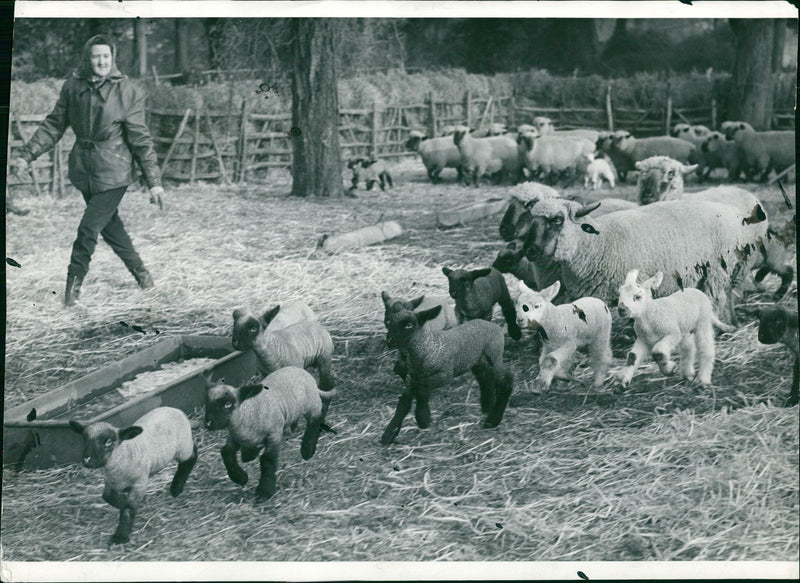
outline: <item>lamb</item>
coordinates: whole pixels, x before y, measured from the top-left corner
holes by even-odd
[[[301,321],[279,330],[272,330],[270,324],[279,311],[280,305],[265,312],[263,319],[263,324],[259,332],[254,338],[249,334],[239,336],[236,348],[240,350],[254,349],[258,362],[258,369],[261,374],[268,374],[286,366],[293,366],[301,368],[316,367],[319,373],[321,390],[327,390],[333,387],[334,379],[331,369],[333,342],[327,330],[316,321]]]
[[[795,131],[774,131],[756,132],[748,124],[742,123],[729,129],[729,139],[738,144],[742,152],[744,170],[750,180],[760,173],[760,181],[765,181],[772,169],[779,173],[795,164]]]
[[[410,377],[408,386],[402,392],[393,417],[383,432],[381,443],[387,446],[395,440],[414,400],[416,400],[415,417],[418,426],[423,429],[430,427],[431,419],[429,401],[433,389],[451,383],[455,377],[471,370],[479,384],[481,408],[487,415],[483,427],[496,427],[501,421],[512,390],[513,380],[511,373],[503,365],[504,338],[502,329],[493,323],[482,320],[471,320],[451,329],[434,332],[423,328],[424,323],[438,316],[442,308],[437,306],[428,310],[417,312],[406,310],[393,313],[390,322],[388,336],[389,344],[404,350],[408,355]]]
[[[537,331],[542,336],[543,346],[539,361],[540,372],[536,382],[544,390],[549,390],[554,378],[571,381],[572,364],[576,349],[583,347],[588,348],[594,374],[593,383],[595,387],[601,387],[612,359],[610,340],[612,320],[609,309],[603,301],[592,297],[581,298],[571,303],[558,306],[553,305],[552,300],[560,290],[560,281],[537,293],[520,281],[519,286],[520,294],[517,300],[516,311],[518,324]]]
[[[353,176],[350,191],[356,190],[358,183],[363,179],[367,191],[370,191],[377,181],[382,191],[385,191],[385,184],[388,183],[389,187],[393,186],[391,175],[389,173],[385,161],[382,160],[366,159],[351,160],[348,165],[353,171]]]
[[[160,471],[174,461],[179,462],[170,487],[173,498],[182,493],[187,479],[197,460],[197,447],[193,439],[189,420],[182,411],[168,407],[157,407],[135,421],[133,425],[120,430],[103,420],[86,426],[75,420],[68,421],[72,430],[82,435],[84,440],[83,465],[89,468],[103,468],[105,484],[102,496],[104,501],[119,509],[119,522],[116,530],[110,539],[110,544],[121,544],[129,541],[135,517],[145,498],[149,478]]]
[[[493,267],[469,271],[462,269],[452,270],[443,266],[442,271],[448,279],[449,294],[455,301],[455,313],[459,324],[475,319],[491,320],[494,304],[499,303],[504,317],[508,326],[510,336],[515,340],[519,340],[521,336],[521,331],[516,322],[515,309],[502,274]]]
[[[512,139],[502,136],[483,138],[473,138],[466,126],[457,126],[453,137],[453,141],[459,151],[464,174],[464,183],[468,185],[470,180],[477,187],[479,178],[485,174],[493,174],[501,172],[514,183],[519,181],[521,169],[516,145]]]
[[[703,168],[708,170],[706,175],[716,168],[726,168],[729,180],[738,180],[743,163],[742,151],[738,143],[726,140],[724,135],[719,132],[710,132],[700,147],[702,164]]]
[[[244,386],[238,389],[225,384],[209,385],[206,392],[205,425],[210,430],[228,429],[228,438],[221,450],[222,459],[230,479],[237,484],[244,485],[248,482],[248,475],[237,462],[236,453],[241,449],[242,462],[248,462],[255,458],[263,446],[264,451],[260,458],[261,475],[256,491],[257,502],[270,498],[276,491],[276,471],[280,446],[286,428],[294,429],[301,418],[305,418],[306,423],[301,445],[301,456],[306,461],[314,455],[321,429],[331,430],[324,424],[330,401],[336,394],[335,390],[324,392],[318,389],[314,377],[302,368],[288,366],[271,373],[259,383]]]
[[[628,172],[634,169],[633,162],[627,154],[615,149],[614,142],[615,137],[629,134],[622,129],[615,132],[608,131],[606,132],[600,132],[596,141],[596,150],[608,156],[622,182],[625,182]]]
[[[798,344],[798,312],[776,305],[762,309],[759,316],[758,341],[763,344],[783,343],[791,352],[794,356],[793,375],[790,393],[784,405],[788,407],[798,404],[798,390],[800,375],[800,361],[798,355],[800,351]]]
[[[584,172],[584,188],[588,188],[591,182],[592,190],[597,190],[604,180],[612,190],[615,186],[615,172],[611,163],[604,158],[595,158],[594,153],[583,154],[588,163]]]
[[[744,215],[749,216],[755,209],[758,220],[758,208],[762,208],[759,199],[744,189],[728,185],[691,193],[684,192],[683,176],[695,172],[696,166],[687,166],[667,157],[651,157],[635,165],[640,172],[638,186],[640,203],[643,205],[658,201],[673,200],[706,201],[731,205]],[[781,285],[776,294],[776,300],[781,298],[786,292],[792,281],[794,273],[793,267],[787,264],[787,245],[794,245],[794,229],[792,224],[786,232],[780,234],[768,227],[766,236],[759,247],[761,261],[755,255],[749,264],[743,263],[740,272],[741,277],[748,271],[744,268],[759,269],[755,282],[759,284],[768,273],[774,273],[781,278]]]
[[[440,173],[446,168],[453,168],[457,170],[459,181],[463,176],[461,165],[461,156],[451,137],[444,137],[428,138],[419,131],[411,131],[406,146],[407,150],[419,153],[426,168],[428,176],[432,183],[436,184],[440,182]]]
[[[662,284],[663,275],[660,271],[642,283],[638,283],[638,268],[627,272],[625,280],[619,291],[619,312],[621,316],[633,318],[636,340],[627,357],[627,366],[621,371],[620,382],[624,388],[629,385],[637,368],[650,353],[664,375],[668,375],[674,372],[676,365],[671,359],[672,350],[677,346],[681,355],[680,372],[687,381],[695,378],[695,356],[699,357],[697,380],[705,386],[711,383],[715,351],[713,326],[727,332],[733,331],[734,327],[723,324],[714,314],[710,299],[701,291],[690,287],[661,298],[653,299],[652,292]]]
[[[521,164],[535,177],[541,173],[544,178],[551,181],[555,179],[557,174],[565,174],[569,177],[573,177],[581,157],[585,154],[594,152],[595,148],[594,143],[582,138],[547,136],[542,137],[532,131],[518,136],[518,153]]]
[[[271,331],[279,330],[300,322],[311,321],[316,321],[316,316],[307,304],[299,300],[291,300],[273,307],[260,317],[257,317],[247,310],[237,308],[233,312],[233,327],[232,344],[235,350],[246,350],[252,346],[255,340],[269,325]],[[268,323],[265,317],[274,310],[278,310]]]
[[[382,290],[381,295],[385,310],[384,317],[384,323],[388,331],[393,313],[405,310],[413,311],[418,310],[426,310],[438,305],[443,307],[437,317],[426,322],[424,327],[432,331],[438,331],[453,328],[458,325],[454,309],[447,296],[421,296],[409,301],[393,298],[386,292]],[[405,381],[407,375],[408,355],[400,349],[398,359],[395,363],[394,371]]]
[[[560,279],[567,301],[584,296],[596,297],[612,303],[625,273],[637,267],[652,273],[660,269],[669,275],[661,289],[666,295],[684,287],[702,287],[720,307],[724,307],[730,286],[731,272],[759,245],[766,233],[766,222],[743,215],[732,206],[708,202],[672,201],[614,212],[600,217],[584,219],[599,203],[586,206],[554,197],[541,199],[528,209],[530,226],[524,244],[526,258],[538,264],[542,261],[557,263],[560,269]],[[766,216],[758,205],[761,216]]]

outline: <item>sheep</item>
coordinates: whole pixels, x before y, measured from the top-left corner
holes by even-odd
[[[447,296],[421,296],[409,301],[393,298],[386,292],[382,290],[381,295],[384,306],[384,323],[388,331],[392,314],[402,310],[408,310],[412,311],[429,309],[438,305],[443,306],[440,314],[435,318],[425,323],[425,328],[434,331],[438,331],[452,328],[458,325],[454,309]],[[394,372],[404,380],[407,376],[407,354],[400,349],[398,359],[395,363]]]
[[[700,287],[706,290],[719,307],[724,307],[729,289],[731,273],[759,245],[766,233],[766,221],[744,216],[732,206],[708,202],[671,201],[615,212],[599,217],[582,219],[599,205],[595,203],[585,207],[575,202],[552,197],[540,199],[528,209],[528,231],[524,244],[526,258],[538,264],[543,261],[559,264],[561,284],[568,301],[583,296],[597,297],[612,303],[625,273],[636,267],[651,272],[662,270],[669,275],[661,289],[666,295],[684,287]],[[754,210],[766,218],[760,205]]]
[[[784,343],[794,356],[793,373],[792,383],[789,396],[783,405],[787,407],[798,404],[798,390],[800,375],[800,366],[798,340],[798,312],[776,305],[761,309],[759,316],[758,341],[763,344]]]
[[[351,183],[350,191],[356,190],[358,184],[363,178],[366,190],[370,191],[377,181],[382,191],[385,191],[385,184],[388,183],[389,187],[393,186],[391,175],[389,173],[385,161],[382,160],[366,159],[351,160],[348,165],[353,171],[353,175]]]
[[[700,146],[701,154],[702,168],[708,170],[707,175],[715,168],[726,168],[729,180],[738,180],[743,164],[743,157],[741,148],[737,143],[726,140],[724,135],[719,132],[710,132]]]
[[[694,159],[696,148],[691,142],[668,136],[661,136],[635,139],[629,132],[617,132],[612,139],[612,149],[628,157],[632,165],[651,156],[663,155],[688,163]]]
[[[749,123],[742,121],[738,121],[730,120],[722,123],[720,127],[720,131],[724,134],[727,140],[732,140],[733,136],[733,132],[738,129],[743,128],[755,131],[753,127]]]
[[[614,137],[628,134],[622,129],[615,132],[608,131],[600,132],[596,141],[596,150],[607,156],[612,163],[621,181],[625,182],[628,172],[633,170],[633,162],[628,155],[618,150],[614,147]]]
[[[419,153],[426,168],[428,176],[433,184],[439,183],[442,170],[446,168],[453,168],[457,170],[457,179],[461,180],[463,176],[461,165],[461,156],[451,137],[444,137],[428,138],[419,131],[411,131],[406,146],[407,150]]]
[[[550,118],[542,116],[538,116],[533,119],[533,125],[541,136],[547,136],[551,135],[559,137],[574,137],[587,139],[593,143],[597,141],[600,133],[599,131],[586,128],[579,128],[568,130],[557,130],[554,126],[553,122]]]
[[[494,304],[499,303],[511,337],[515,340],[519,340],[521,336],[521,331],[516,322],[515,309],[502,274],[492,267],[469,271],[462,269],[452,270],[443,266],[442,271],[448,279],[449,294],[455,301],[455,312],[458,323],[461,324],[468,320],[476,319],[491,320]]]
[[[314,455],[321,429],[332,430],[324,423],[330,401],[336,394],[336,390],[324,391],[318,390],[315,378],[302,368],[287,366],[271,373],[259,383],[247,385],[237,389],[226,384],[208,385],[206,391],[205,414],[205,427],[210,430],[228,429],[228,438],[221,450],[221,456],[229,477],[235,484],[244,485],[248,482],[248,475],[237,462],[236,453],[241,449],[242,462],[248,462],[255,458],[263,446],[264,451],[260,458],[261,476],[255,492],[258,502],[272,497],[276,490],[276,471],[280,446],[286,427],[294,430],[301,417],[305,419],[306,423],[301,445],[301,456],[306,461]]]
[[[742,152],[743,168],[749,180],[760,173],[760,181],[765,181],[773,168],[778,174],[795,164],[795,131],[774,131],[756,132],[747,124],[743,122],[728,129],[728,139],[738,144]]]
[[[242,309],[234,309],[233,314],[233,324],[232,345],[235,350],[246,350],[252,346],[256,338],[269,326],[271,331],[279,330],[300,322],[309,321],[316,321],[316,316],[307,304],[299,300],[290,300],[267,310],[261,317],[256,317],[252,312]],[[278,310],[268,323],[265,317],[273,310]]]
[[[636,163],[636,167],[639,172],[638,195],[639,201],[643,205],[658,201],[671,200],[706,201],[731,205],[744,215],[748,215],[761,204],[758,198],[744,189],[728,185],[691,193],[684,192],[683,176],[695,172],[696,166],[687,166],[667,157],[657,156]],[[761,261],[754,254],[751,265],[744,262],[739,274],[743,276],[746,272],[745,267],[759,270],[756,276],[756,283],[760,283],[768,273],[774,273],[781,278],[781,285],[776,294],[776,300],[781,298],[786,292],[792,281],[794,273],[793,267],[787,264],[787,245],[794,245],[794,227],[790,224],[790,231],[779,236],[777,232],[768,227],[766,236],[759,247]],[[732,303],[730,308],[732,318],[735,322]]]
[[[711,130],[707,127],[703,125],[692,125],[684,123],[679,123],[674,126],[671,134],[672,136],[689,142],[699,147],[709,134]]]
[[[582,138],[547,136],[543,137],[534,132],[529,132],[518,136],[518,153],[520,162],[534,177],[540,174],[546,179],[553,180],[556,174],[565,174],[569,177],[574,176],[579,161],[584,154],[594,152],[595,148],[594,143]]]
[[[594,153],[584,154],[584,158],[589,162],[584,171],[584,188],[588,188],[591,182],[592,190],[597,190],[604,180],[609,184],[609,188],[613,189],[615,186],[615,172],[612,163],[604,158],[595,158]]]
[[[501,172],[514,183],[519,182],[520,172],[520,163],[515,142],[510,138],[503,136],[480,138],[473,138],[466,126],[457,126],[453,138],[453,142],[456,146],[461,156],[464,183],[469,185],[470,179],[476,187],[480,177],[487,173],[492,174]]]
[[[75,420],[68,421],[71,429],[84,437],[83,466],[90,468],[103,468],[105,483],[102,499],[119,510],[119,522],[116,530],[110,539],[110,545],[129,542],[135,517],[145,498],[149,478],[160,471],[174,461],[179,462],[170,487],[171,496],[176,497],[182,493],[187,479],[197,460],[197,446],[193,439],[189,420],[182,411],[169,407],[159,407],[149,411],[128,427],[119,429],[104,421],[96,422],[86,426]]]
[[[265,312],[263,322],[257,335],[253,338],[250,333],[240,335],[234,347],[239,350],[253,349],[257,357],[259,373],[268,374],[287,365],[303,368],[312,366],[318,369],[322,391],[333,387],[334,379],[331,369],[331,363],[333,351],[333,342],[327,330],[317,321],[301,321],[278,330],[272,330],[270,324],[279,311],[280,305]]]
[[[484,422],[486,428],[496,427],[501,421],[512,390],[513,377],[503,364],[504,337],[502,329],[494,323],[481,320],[471,320],[451,329],[434,332],[424,328],[425,322],[437,317],[442,308],[438,306],[418,313],[406,309],[392,314],[387,338],[391,346],[397,346],[408,354],[410,379],[407,387],[402,392],[393,417],[382,434],[381,443],[387,446],[395,440],[414,400],[416,400],[415,417],[418,426],[423,429],[430,427],[431,419],[429,400],[433,389],[451,383],[455,377],[471,370],[479,384],[481,409],[487,416]]]
[[[603,301],[592,297],[581,298],[569,304],[556,306],[551,302],[561,289],[559,281],[538,293],[520,281],[518,285],[520,293],[516,306],[517,321],[520,326],[535,330],[543,337],[543,347],[539,361],[540,372],[536,383],[544,390],[548,390],[554,378],[570,380],[573,359],[577,348],[588,347],[593,373],[593,385],[598,388],[602,385],[612,359],[610,340],[612,320],[609,309]]]
[[[795,249],[797,237],[797,232],[795,220],[789,220],[779,229],[768,228],[767,237],[761,250],[763,258],[763,263],[753,267],[758,269],[754,277],[755,284],[760,284],[768,274],[773,273],[780,277],[781,283],[773,295],[773,300],[778,301],[784,297],[792,283],[794,275],[794,270],[791,250]]]
[[[668,375],[674,372],[676,365],[671,359],[672,350],[677,346],[681,355],[680,372],[684,378],[691,381],[695,378],[695,356],[699,357],[697,379],[704,387],[711,383],[715,350],[713,326],[727,332],[735,331],[733,327],[722,323],[714,314],[710,299],[701,291],[690,287],[661,298],[653,299],[653,291],[661,285],[664,275],[659,271],[651,278],[639,284],[637,280],[639,269],[633,269],[627,273],[624,283],[619,289],[619,314],[633,319],[636,340],[627,357],[627,366],[620,372],[620,383],[624,388],[630,384],[636,369],[650,353],[664,375]]]

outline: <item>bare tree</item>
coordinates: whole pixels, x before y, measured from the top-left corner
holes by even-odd
[[[747,121],[757,130],[769,130],[773,113],[773,63],[775,47],[775,19],[730,19],[729,23],[736,37],[736,54],[731,89],[729,93],[728,118]]]
[[[146,35],[147,25],[145,20],[141,18],[137,18],[134,22],[134,42],[135,46],[134,55],[136,70],[138,77],[142,78],[147,75],[147,40]]]
[[[338,97],[335,61],[334,37],[336,24],[335,19],[296,18],[292,22],[292,121],[296,135],[292,137],[292,173],[293,179],[292,196],[341,197],[344,193],[340,162]]]

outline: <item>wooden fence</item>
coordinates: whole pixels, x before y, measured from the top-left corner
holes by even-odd
[[[430,94],[425,102],[364,109],[340,109],[339,127],[342,158],[361,156],[390,159],[415,156],[404,148],[410,129],[425,129],[429,135],[438,135],[445,125],[466,124],[475,131],[500,121],[511,128],[522,123],[530,123],[535,116],[543,115],[552,118],[558,128],[587,127],[628,130],[637,136],[663,135],[676,123],[704,124],[715,129],[719,123],[716,102],[712,98],[707,107],[691,108],[675,107],[669,94],[663,107],[644,109],[614,107],[612,86],[607,87],[603,108],[552,108],[519,105],[515,96],[475,98],[468,90],[458,102],[443,101]],[[291,168],[293,129],[290,114],[262,114],[249,111],[252,102],[245,100],[239,111],[176,110],[148,109],[147,120],[155,145],[163,177],[168,180],[183,182],[212,181],[235,183],[264,180],[271,168]],[[33,162],[33,183],[29,185],[38,193],[49,192],[61,197],[65,189],[67,153],[75,140],[70,129],[54,151]],[[44,115],[15,116],[12,112],[9,141],[10,157],[30,136]],[[794,113],[782,113],[775,116],[773,127],[794,130]],[[13,186],[21,183],[11,174],[7,183]]]

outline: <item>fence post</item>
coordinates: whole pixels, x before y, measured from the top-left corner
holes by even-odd
[[[612,90],[610,82],[607,86],[606,99],[606,111],[608,130],[610,131],[614,131],[614,122],[612,104]]]
[[[712,96],[711,103],[711,126],[712,130],[717,130],[717,103],[715,97]]]
[[[464,93],[464,116],[467,120],[467,127],[472,129],[472,96],[468,88]]]
[[[665,135],[670,135],[670,131],[672,118],[673,109],[671,93],[671,85],[669,81],[667,83],[667,96],[666,109],[665,124],[666,128],[665,131]]]
[[[195,111],[194,130],[194,134],[192,148],[192,156],[190,166],[190,174],[189,183],[194,184],[196,173],[196,169],[197,157],[200,134],[200,128],[201,108],[197,108]]]
[[[509,106],[508,123],[508,128],[516,128],[516,112],[515,89],[512,89],[512,93],[510,98],[508,108]]]
[[[434,94],[433,92],[429,92],[429,134],[431,138],[437,136],[437,127],[436,112]]]
[[[247,139],[247,108],[247,100],[243,98],[241,116],[240,139],[240,149],[238,183],[245,182],[246,176]]]
[[[371,155],[372,159],[377,160],[378,158],[378,134],[380,125],[379,122],[379,112],[377,100],[374,100],[373,105],[372,123],[371,146]]]

